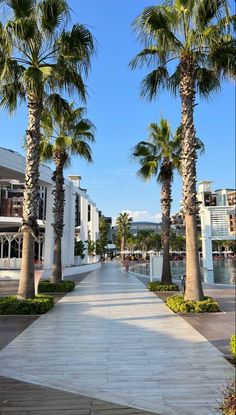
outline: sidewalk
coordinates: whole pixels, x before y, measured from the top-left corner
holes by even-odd
[[[70,293],[61,299],[51,311],[39,318],[21,334],[0,352],[0,375],[11,378],[124,405],[138,408],[164,415],[210,415],[218,413],[215,409],[221,400],[220,389],[226,378],[235,376],[233,367],[225,360],[220,352],[183,319],[170,311],[158,297],[147,291],[143,285],[135,276],[124,273],[117,264],[104,264],[102,268],[91,273]]]

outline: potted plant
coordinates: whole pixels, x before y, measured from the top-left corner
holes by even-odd
[[[84,252],[86,249],[84,244],[83,241],[79,240],[81,241],[75,241],[75,247],[74,251],[75,261],[74,260],[75,265],[80,265],[82,260],[85,258]]]
[[[90,240],[87,241],[88,245],[87,250],[88,248],[89,263],[93,263],[94,262],[94,258],[96,249],[96,243],[94,241]]]

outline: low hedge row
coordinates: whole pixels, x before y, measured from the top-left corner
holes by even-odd
[[[50,280],[42,280],[41,282],[40,280],[38,287],[38,291],[39,293],[58,292],[68,292],[73,290],[75,286],[75,282],[70,280],[63,281],[59,283],[55,284],[50,282]]]
[[[150,282],[147,284],[147,288],[151,291],[155,292],[156,291],[178,291],[179,289],[177,285],[175,284],[164,284],[158,281],[153,281],[155,282]]]
[[[212,312],[216,312],[220,311],[218,303],[211,297],[204,297],[204,301],[198,301],[184,300],[184,296],[180,295],[181,296],[174,296],[168,297],[166,301],[166,305],[172,310],[177,313],[179,312],[184,313],[195,313]]]
[[[230,350],[234,360],[236,361],[236,334],[234,335],[232,335],[230,341]]]
[[[22,315],[41,314],[45,313],[53,307],[54,303],[54,298],[51,296],[42,295],[38,295],[32,299],[28,299],[21,301],[17,300],[17,296],[9,296],[0,298],[0,315]]]

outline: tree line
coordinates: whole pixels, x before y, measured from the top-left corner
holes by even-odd
[[[85,82],[91,68],[91,59],[95,52],[94,39],[90,31],[81,23],[71,24],[71,13],[67,0],[0,0],[0,6],[4,16],[0,25],[0,106],[10,112],[14,112],[23,101],[28,105],[28,124],[25,137],[26,165],[22,221],[23,247],[18,299],[32,298],[34,294],[34,246],[39,234],[37,219],[40,158],[52,160],[55,167],[53,178],[55,184],[54,195],[54,255],[52,277],[54,281],[61,279],[61,240],[63,232],[64,200],[64,170],[73,155],[79,155],[89,162],[93,160],[89,143],[94,141],[95,126],[85,117],[86,109],[75,103],[68,102],[65,96],[86,103],[87,93]],[[197,169],[196,164],[198,151],[202,146],[197,137],[194,119],[194,110],[199,98],[208,98],[220,90],[222,80],[235,77],[235,40],[233,36],[233,26],[235,19],[231,14],[227,0],[174,0],[146,8],[133,22],[133,27],[142,46],[142,50],[130,62],[130,69],[146,68],[148,73],[141,83],[140,97],[150,100],[156,99],[161,91],[167,91],[180,96],[181,106],[180,128],[172,135],[169,121],[163,118],[159,123],[150,123],[148,140],[138,143],[133,150],[133,156],[140,164],[139,176],[145,180],[154,175],[161,184],[162,222],[163,226],[162,239],[164,254],[163,279],[170,280],[169,257],[169,246],[171,195],[171,183],[174,168],[180,169],[183,180],[183,208],[186,226],[186,299],[199,300],[203,298],[198,252],[196,216],[199,208],[196,191]]]

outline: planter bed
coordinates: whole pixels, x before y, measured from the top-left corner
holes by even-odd
[[[52,296],[44,295],[37,295],[35,298],[31,299],[22,300],[22,301],[17,300],[17,296],[9,296],[0,298],[0,315],[31,315],[44,314],[53,307],[54,303],[54,299]]]
[[[215,300],[211,297],[206,297],[205,296],[203,301],[198,301],[184,300],[184,296],[183,295],[177,296],[172,296],[167,298],[166,300],[166,304],[170,309],[176,313],[191,313],[218,312],[220,311],[219,306],[216,300]]]
[[[152,281],[154,282],[149,282],[147,285],[147,287],[150,291],[155,292],[162,291],[166,292],[167,291],[177,291],[179,290],[178,285],[174,284],[164,284],[158,281]]]
[[[50,280],[42,280],[44,281],[40,281],[38,287],[38,292],[41,293],[52,293],[59,292],[64,293],[69,292],[73,290],[75,286],[75,282],[70,280],[66,280],[56,284],[51,283]]]

